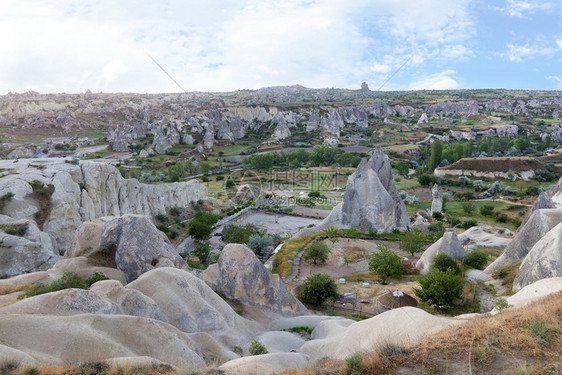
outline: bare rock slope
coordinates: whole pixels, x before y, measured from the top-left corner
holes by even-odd
[[[303,229],[299,234],[300,236],[319,231],[330,226],[337,228],[349,228],[354,227],[363,232],[373,230],[382,233],[391,232],[396,229],[403,231],[411,229],[411,225],[409,217],[403,201],[400,197],[395,185],[392,169],[388,156],[384,154],[381,148],[377,147],[369,160],[363,159],[355,171],[348,179],[343,201],[335,207],[327,218],[317,227]]]

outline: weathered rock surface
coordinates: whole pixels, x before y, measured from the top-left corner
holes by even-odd
[[[100,241],[100,245],[111,244],[115,244],[116,248],[115,262],[119,270],[123,271],[127,276],[129,281],[133,281],[146,272],[158,267],[164,267],[187,268],[187,265],[165,234],[156,229],[153,223],[145,216],[128,214],[114,219],[106,223]]]
[[[217,264],[210,266],[202,275],[203,280],[215,291],[224,295],[228,298],[237,300],[249,306],[255,306],[267,311],[288,315],[298,315],[307,314],[308,310],[287,289],[277,274],[273,274],[266,269],[251,250],[244,245],[236,244],[229,244],[224,247]]]
[[[453,325],[460,324],[461,321],[434,316],[420,309],[412,307],[405,307],[387,311],[372,318],[351,324],[346,328],[341,326],[339,320],[330,320],[320,323],[324,332],[323,336],[307,342],[298,351],[310,355],[311,361],[315,362],[326,356],[333,358],[344,359],[358,352],[365,353],[375,352],[384,345],[406,345],[414,343],[423,338]],[[320,324],[313,333],[320,328]]]
[[[36,315],[30,314],[7,314],[0,314],[0,328],[3,346],[15,348],[37,361],[58,365],[69,364],[78,364],[84,362],[99,361],[109,356],[116,357],[150,356],[160,361],[185,369],[202,366],[205,364],[195,342],[186,334],[169,324],[150,319],[123,315],[82,314],[70,316]]]
[[[102,217],[104,218],[99,218],[93,221],[88,221],[81,224],[76,231],[69,248],[65,253],[65,258],[72,258],[82,256],[88,257],[96,253],[99,249],[101,245],[100,242],[107,223],[115,217]]]
[[[127,288],[136,290],[155,301],[162,310],[168,322],[182,331],[188,333],[207,332],[220,342],[231,347],[235,345],[240,345],[248,340],[251,335],[259,329],[258,325],[240,316],[203,281],[191,273],[181,270],[170,268],[160,268],[147,273],[128,285]]]
[[[129,287],[125,287],[119,282],[115,280],[103,280],[94,284],[89,288],[92,292],[105,297],[116,304],[119,308],[122,314],[136,316],[159,320],[159,321],[168,322],[166,317],[156,302],[149,297],[138,291]]]
[[[506,298],[509,305],[516,307],[521,307],[545,297],[551,295],[558,293],[562,291],[562,277],[555,277],[549,278],[542,279],[524,287],[513,295]]]
[[[416,267],[420,272],[422,274],[428,274],[431,270],[434,257],[441,253],[446,253],[454,259],[458,261],[462,261],[467,253],[454,232],[446,232],[441,238],[424,251],[418,262],[416,263]]]
[[[55,249],[55,243],[49,235],[39,230],[35,222],[24,219],[14,220],[8,216],[0,215],[0,225],[28,226],[23,236],[6,234],[0,226],[0,278],[7,278],[26,273],[39,271],[48,269],[53,266],[56,261],[62,258]]]
[[[369,161],[364,158],[355,171],[348,179],[343,201],[335,207],[327,218],[318,226],[301,230],[298,235],[300,236],[319,231],[330,226],[337,228],[349,228],[354,227],[363,232],[373,230],[382,233],[391,232],[395,229],[405,231],[411,228],[410,220],[404,204],[395,186],[393,173],[389,160],[380,147],[377,147]]]
[[[17,303],[0,308],[0,312],[18,314],[35,314],[65,316],[87,313],[98,314],[122,314],[119,306],[106,298],[88,290],[72,288],[27,298]]]
[[[501,228],[492,227],[484,225],[485,226],[478,226],[472,227],[457,236],[459,241],[469,252],[480,247],[499,247],[504,248],[511,243],[513,234],[511,231]]]
[[[42,231],[38,234],[33,224],[25,236],[20,238],[7,238],[11,250],[1,254],[11,254],[16,249],[28,249],[27,253],[36,254],[25,261],[29,263],[16,272],[29,272],[50,267],[56,260],[59,249],[68,250],[75,231],[84,221],[91,221],[104,216],[119,216],[130,213],[151,216],[161,213],[171,206],[188,206],[193,202],[207,197],[206,187],[195,181],[157,185],[140,184],[136,179],[124,179],[116,168],[107,164],[82,161],[79,165],[63,162],[59,159],[34,159],[15,162],[0,161],[0,168],[6,169],[7,173],[0,174],[0,191],[14,193],[13,197],[6,202],[2,213],[10,217],[1,216],[3,224],[22,219],[33,222],[35,213],[45,204],[33,198],[32,181],[36,180],[46,185],[53,185],[54,191],[50,199],[50,213],[44,222]],[[89,251],[75,243],[72,252]],[[51,257],[55,257],[53,261],[47,262]]]
[[[501,255],[484,270],[484,274],[488,275],[492,275],[501,268],[513,263],[524,259],[535,244],[553,228],[557,225],[562,222],[562,207],[555,209],[539,209],[533,212],[525,224],[520,227],[512,241],[505,249]]]
[[[542,279],[562,276],[562,222],[553,228],[536,243],[525,257],[518,271],[513,283],[513,291],[517,291],[526,286]]]
[[[434,184],[432,191],[432,197],[433,197],[431,209],[431,215],[435,212],[442,212],[443,204],[443,195],[437,184]]]
[[[304,369],[310,365],[310,360],[309,356],[299,353],[272,353],[260,355],[239,358],[226,362],[218,368],[223,371],[228,375],[250,374],[261,375],[265,375],[291,369]]]

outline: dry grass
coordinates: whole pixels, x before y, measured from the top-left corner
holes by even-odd
[[[29,284],[22,284],[24,285],[6,286],[0,286],[0,295],[5,295],[21,291],[25,291],[33,286]]]
[[[508,310],[496,316],[486,315],[428,337],[408,348],[391,347],[363,357],[361,374],[396,373],[413,373],[417,374],[434,373],[484,373],[488,374],[507,373],[560,374],[562,367],[562,293],[558,293],[524,308]],[[304,370],[290,370],[279,373],[283,375],[346,374],[345,361],[331,361],[327,364],[320,362],[310,369]]]
[[[282,277],[286,277],[291,275],[292,269],[292,260],[295,258],[299,251],[303,249],[306,245],[322,235],[322,233],[315,233],[313,234],[299,238],[294,238],[285,243],[276,256],[273,267],[273,272],[278,274]]]

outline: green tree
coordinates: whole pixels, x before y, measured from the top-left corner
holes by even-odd
[[[212,249],[211,245],[207,242],[198,242],[193,252],[193,253],[199,260],[201,265],[206,266],[208,262]]]
[[[263,255],[265,250],[273,243],[272,237],[266,234],[262,235],[254,234],[249,237],[248,246],[251,249],[258,255]]]
[[[206,175],[207,174],[209,173],[211,169],[211,165],[209,163],[205,162],[201,162],[199,165],[201,172]]]
[[[195,220],[191,222],[190,223],[188,229],[189,230],[189,234],[195,238],[200,240],[207,239],[209,238],[212,230],[212,225],[210,225],[206,223],[199,221]]]
[[[451,305],[452,301],[457,298],[463,287],[462,276],[456,273],[453,269],[450,268],[444,271],[435,270],[419,279],[419,283],[422,289],[414,289],[415,295],[419,297],[422,302],[428,301],[431,303],[436,305],[439,311],[441,307]]]
[[[259,171],[266,171],[272,168],[274,163],[274,155],[271,153],[266,153],[264,154],[255,154],[251,155],[248,159],[249,163],[251,164],[253,168]]]
[[[321,264],[326,263],[327,260],[331,251],[329,247],[325,243],[321,241],[316,241],[309,246],[303,253],[303,260],[308,261],[312,260],[314,264],[321,263]]]
[[[333,165],[336,161],[337,156],[338,152],[337,148],[335,148],[325,145],[320,146],[315,146],[309,158],[313,166],[329,166]]]
[[[318,306],[328,299],[334,299],[339,297],[337,290],[337,286],[334,280],[327,274],[319,273],[308,276],[301,286],[297,296],[302,302],[309,304],[313,306]]]
[[[399,174],[405,177],[408,175],[409,171],[409,166],[407,162],[403,160],[401,160],[396,163],[395,168],[398,174]]]
[[[267,354],[269,353],[266,347],[259,338],[255,338],[250,344],[248,351],[249,351],[250,355],[256,355]]]
[[[480,208],[480,213],[484,216],[491,216],[493,215],[494,207],[490,205],[485,205]]]
[[[418,177],[418,181],[421,186],[428,186],[431,184],[432,180],[431,176],[428,174],[422,174]]]
[[[433,269],[441,271],[445,271],[448,269],[452,269],[456,274],[460,274],[461,272],[460,268],[457,262],[449,255],[445,253],[439,253],[433,258],[432,267]]]
[[[477,250],[475,250],[467,254],[467,255],[463,261],[464,264],[468,266],[476,269],[483,270],[487,264],[488,256],[486,252]]]
[[[430,163],[429,162],[430,171],[432,171],[440,164],[442,160],[443,145],[440,140],[435,140],[431,146]]]
[[[424,240],[422,236],[421,232],[414,229],[411,231],[406,233],[403,238],[399,245],[401,250],[410,253],[413,258],[415,253],[422,252],[423,250]]]
[[[404,269],[401,263],[401,257],[391,250],[388,245],[379,245],[379,252],[370,254],[368,258],[369,258],[369,269],[374,272],[384,280],[391,276],[395,276],[400,277],[404,273]]]

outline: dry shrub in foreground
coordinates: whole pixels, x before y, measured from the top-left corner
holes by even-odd
[[[562,374],[562,293],[558,293],[520,309],[509,309],[495,316],[487,315],[470,320],[461,325],[447,329],[437,334],[427,337],[416,344],[405,349],[388,345],[378,352],[363,356],[361,374],[372,374],[397,372],[418,374],[433,373],[499,373],[529,373]],[[327,364],[321,361],[312,368],[304,370],[290,370],[280,373],[280,375],[346,374],[345,361],[331,361]]]

